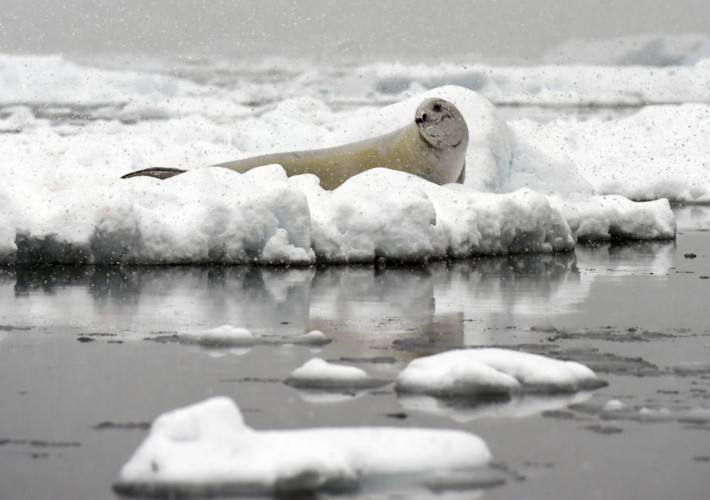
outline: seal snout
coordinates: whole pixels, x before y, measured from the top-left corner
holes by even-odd
[[[419,124],[418,125],[423,123],[423,122],[427,121],[428,117],[428,114],[425,112],[424,111],[421,115],[415,118],[415,123]]]

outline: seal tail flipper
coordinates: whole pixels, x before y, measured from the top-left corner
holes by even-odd
[[[187,171],[179,169],[174,168],[156,167],[149,168],[140,170],[121,176],[123,177],[120,178],[125,179],[141,176],[147,176],[157,178],[163,180],[180,174]]]

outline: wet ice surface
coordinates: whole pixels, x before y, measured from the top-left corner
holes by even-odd
[[[120,470],[146,436],[149,423],[164,412],[221,394],[236,400],[248,426],[259,431],[337,426],[390,426],[463,430],[481,437],[490,448],[494,463],[476,493],[486,499],[524,497],[625,498],[631,492],[642,498],[703,498],[706,492],[710,442],[710,304],[710,232],[689,229],[708,219],[705,206],[677,211],[680,230],[677,241],[577,248],[573,254],[517,256],[437,263],[416,267],[235,268],[225,267],[4,269],[0,273],[0,388],[3,412],[0,421],[0,498],[114,498],[111,488]],[[376,388],[313,391],[284,383],[294,371],[314,358],[362,369],[372,378],[393,381],[413,358],[461,347],[501,347],[584,363],[610,385],[590,392],[545,396],[536,394],[478,402],[398,395],[391,384]],[[226,325],[245,329],[258,338],[273,338],[274,342],[232,345],[175,341],[179,333],[208,331]],[[412,489],[405,480],[385,491],[428,497],[439,487]],[[329,343],[282,342],[315,330],[322,331]],[[357,491],[345,496],[366,497],[373,492]],[[443,498],[463,493],[447,490]]]

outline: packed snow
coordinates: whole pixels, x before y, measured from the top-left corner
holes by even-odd
[[[285,382],[290,385],[301,388],[314,389],[331,389],[336,390],[343,389],[347,390],[377,387],[387,384],[388,381],[377,379],[369,375],[363,369],[356,367],[331,363],[319,358],[313,358],[292,372]]]
[[[553,66],[511,67],[403,64],[357,66],[339,72],[304,63],[280,66],[276,74],[269,62],[247,68],[239,63],[184,66],[179,76],[158,67],[130,70],[73,62],[61,57],[0,55],[0,177],[0,263],[126,263],[130,264],[371,262],[378,259],[415,260],[512,253],[570,251],[580,242],[614,239],[673,239],[677,227],[668,201],[710,203],[710,144],[709,61],[699,56],[681,66]],[[227,170],[198,168],[223,161],[272,152],[327,147],[381,135],[410,123],[418,103],[433,95],[452,101],[465,115],[471,135],[467,155],[465,185],[438,186],[399,172],[379,168],[354,177],[334,191],[322,190],[313,176],[286,177],[279,165],[266,166],[242,175]],[[626,106],[625,110],[581,114],[565,113],[539,120],[502,112],[506,104],[552,106]],[[189,172],[163,182],[148,178],[119,179],[121,174],[150,166],[186,168]],[[691,40],[686,45],[702,55],[705,45]]]
[[[607,384],[597,378],[593,371],[584,365],[576,362],[555,360],[544,356],[497,348],[481,348],[449,351],[413,360],[399,375],[396,382],[397,390],[403,392],[455,397],[480,397],[526,393],[563,393],[597,388]]]
[[[710,106],[703,104],[682,104],[684,105],[648,107],[624,119],[608,121],[603,128],[596,120],[585,121],[562,119],[541,123],[526,119],[518,120],[510,124],[512,128],[532,142],[553,162],[566,162],[576,165],[581,175],[591,183],[595,194],[620,194],[635,200],[650,200],[664,198],[686,202],[710,202],[710,153],[708,142],[710,135]],[[639,134],[648,133],[654,140],[640,140]]]
[[[406,476],[413,482],[426,484],[427,480],[441,481],[447,473],[465,473],[471,481],[476,472],[488,465],[491,455],[486,443],[477,436],[464,431],[414,428],[363,427],[351,428],[319,428],[296,430],[257,431],[246,425],[236,404],[227,397],[215,397],[194,405],[167,412],[156,419],[147,437],[122,469],[115,489],[121,494],[174,496],[194,495],[267,494],[319,490],[345,490],[359,488],[374,480],[380,481]]]

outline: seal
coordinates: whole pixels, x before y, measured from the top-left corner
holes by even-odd
[[[416,110],[413,123],[401,129],[378,137],[326,149],[270,154],[212,165],[216,167],[226,168],[242,173],[257,167],[272,164],[280,164],[289,176],[304,174],[314,174],[320,179],[321,187],[330,190],[334,189],[351,177],[371,168],[382,167],[407,172],[440,185],[457,182],[463,183],[465,172],[465,157],[469,139],[467,125],[462,115],[454,105],[440,98],[429,98],[422,102]],[[148,176],[165,179],[184,172],[184,170],[169,168],[150,168],[123,175],[124,179],[139,176]]]

